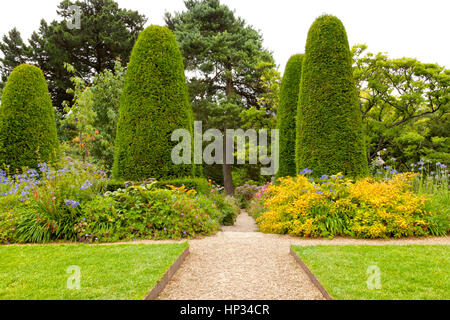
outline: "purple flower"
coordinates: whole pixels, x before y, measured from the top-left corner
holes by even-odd
[[[92,184],[89,180],[86,180],[84,184],[80,187],[80,190],[86,190],[91,188]]]
[[[65,200],[65,205],[70,206],[73,208],[75,208],[79,206],[79,202],[72,200]]]
[[[313,171],[310,169],[306,168],[304,169],[298,174],[303,175],[307,175],[312,173]]]

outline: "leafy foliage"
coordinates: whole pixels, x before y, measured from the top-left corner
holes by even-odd
[[[186,177],[182,178],[163,180],[155,182],[155,187],[162,188],[169,188],[169,186],[182,187],[184,186],[188,189],[193,189],[199,193],[207,195],[210,194],[213,188],[205,178],[196,178]]]
[[[280,100],[280,104],[277,115],[277,126],[280,135],[279,150],[280,157],[279,166],[278,177],[287,176],[292,176],[296,175],[295,149],[296,147],[296,120],[297,108],[299,97],[300,83],[302,71],[302,67],[304,55],[302,54],[298,54],[291,57],[287,63],[281,85]]]
[[[131,186],[125,189],[120,189],[114,192],[107,192],[104,197],[98,197],[86,205],[75,227],[81,240],[90,242],[101,241],[111,241],[141,239],[176,239],[192,237],[200,235],[209,235],[218,230],[221,214],[216,208],[213,202],[204,196],[178,189],[169,190],[155,189],[150,184],[145,186]]]
[[[354,57],[353,72],[360,95],[360,104],[369,150],[369,157],[372,161],[381,150],[387,149],[391,156],[396,158],[402,170],[407,170],[410,163],[417,162],[422,156],[432,161],[446,163],[450,162],[449,125],[449,99],[450,71],[436,64],[423,63],[412,58],[391,59],[384,53],[374,54],[367,51],[367,45],[357,45],[352,48],[352,53]]]
[[[55,117],[47,85],[42,72],[39,68],[29,65],[20,65],[14,69],[9,77],[2,96],[2,102],[0,108],[0,164],[10,166],[9,170],[13,172],[24,167],[37,168],[39,161],[51,162],[56,161],[59,155],[59,144],[57,136]]]
[[[312,169],[315,175],[320,175],[340,172],[355,176],[367,174],[368,170],[367,158],[363,138],[361,116],[358,106],[358,98],[352,71],[352,62],[346,32],[340,20],[333,16],[325,15],[316,19],[309,31],[306,45],[297,117],[297,139],[296,150],[297,172],[306,167]]]
[[[60,19],[49,22],[42,20],[38,31],[34,32],[26,45],[16,29],[11,30],[3,39],[0,48],[5,57],[0,60],[3,82],[14,67],[22,63],[29,63],[39,66],[43,71],[49,85],[49,89],[54,105],[60,109],[63,101],[71,101],[73,97],[65,91],[71,86],[70,75],[64,68],[64,63],[69,63],[76,69],[85,80],[89,79],[96,73],[106,70],[114,71],[114,62],[118,56],[123,63],[127,63],[133,46],[146,21],[146,17],[135,11],[120,8],[115,0],[102,0],[74,1],[64,0],[58,6],[57,13]],[[72,4],[80,7],[80,29],[70,29],[67,22],[73,20]]]
[[[117,59],[114,72],[107,70],[94,76],[92,81],[92,85],[90,85],[80,77],[76,75],[76,71],[73,66],[66,64],[68,71],[74,75],[71,79],[74,88],[67,91],[75,96],[71,105],[66,100],[63,104],[66,112],[61,122],[62,140],[72,146],[68,148],[68,152],[71,156],[80,157],[85,161],[88,159],[100,165],[109,171],[112,169],[114,153],[114,144],[119,110],[120,98],[123,89],[124,69]]]
[[[164,27],[150,26],[141,33],[133,49],[125,78],[125,82],[120,105],[120,113],[117,130],[115,158],[113,173],[115,178],[140,181],[150,178],[173,177],[181,177],[191,175],[193,171],[193,165],[176,165],[171,162],[171,150],[177,144],[171,141],[173,131],[184,128],[192,133],[193,127],[193,117],[185,80],[182,58],[175,38],[170,30]]]
[[[262,232],[289,234],[308,237],[347,235],[357,238],[377,238],[434,235],[446,235],[450,230],[450,224],[448,214],[437,212],[426,212],[426,204],[428,197],[414,194],[411,190],[411,184],[417,174],[394,174],[392,178],[379,180],[368,178],[355,182],[345,179],[340,175],[329,177],[324,175],[317,183],[303,174],[296,177],[279,178],[279,183],[269,186],[262,198],[262,204],[266,207],[257,221]]]

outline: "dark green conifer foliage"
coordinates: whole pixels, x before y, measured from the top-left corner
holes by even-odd
[[[340,172],[352,176],[360,176],[368,173],[368,165],[362,131],[362,120],[358,103],[358,97],[352,72],[352,61],[346,32],[342,23],[338,18],[328,15],[323,15],[315,21],[309,30],[304,57],[297,118],[297,170],[300,171],[305,168],[312,169],[315,176],[336,174]]]
[[[9,165],[11,174],[23,167],[36,168],[39,162],[52,163],[58,159],[59,149],[54,111],[48,89],[43,73],[38,67],[23,64],[18,66],[13,70],[8,78],[2,97],[0,109],[0,165]]]
[[[189,130],[192,137],[193,125],[193,117],[186,84],[182,57],[174,35],[167,27],[151,26],[142,31],[132,51],[125,79],[124,88],[121,99],[117,133],[113,174],[115,178],[138,181],[149,178],[176,177],[182,177],[192,175],[193,171],[193,165],[174,165],[171,158],[172,149],[178,142],[171,142],[171,136],[174,130],[183,128]]]
[[[277,113],[277,126],[280,135],[279,148],[280,155],[279,166],[277,177],[290,176],[296,176],[296,170],[295,154],[296,144],[296,119],[298,100],[298,96],[301,77],[303,59],[304,55],[302,54],[296,54],[291,57],[287,63],[281,84],[280,101]]]

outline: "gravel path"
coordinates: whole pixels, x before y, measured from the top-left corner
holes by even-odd
[[[244,212],[238,217],[235,226],[221,228],[224,230],[215,236],[202,239],[190,240],[190,254],[160,296],[159,299],[182,300],[266,300],[289,299],[297,300],[316,299],[323,299],[322,295],[314,286],[289,254],[289,243],[282,239],[272,239],[265,234],[257,233],[255,221]]]
[[[418,238],[413,238],[394,240],[369,240],[342,238],[336,238],[332,240],[312,239],[300,239],[295,237],[255,232],[257,228],[255,221],[244,210],[237,220],[234,226],[222,227],[223,231],[212,237],[190,240],[190,254],[161,294],[159,299],[180,300],[275,300],[279,299],[298,300],[323,299],[321,294],[289,254],[291,244],[304,246],[319,245],[341,245],[362,244],[377,245],[396,244],[400,245],[409,244],[443,244],[450,245],[450,237]],[[153,243],[148,241],[143,243]]]

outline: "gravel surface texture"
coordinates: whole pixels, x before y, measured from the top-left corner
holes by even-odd
[[[244,212],[237,218],[236,225],[229,227],[222,227],[223,231],[212,237],[190,241],[190,254],[159,297],[160,299],[185,300],[263,300],[292,299],[296,300],[317,299],[323,299],[321,293],[317,290],[294,260],[289,254],[289,242],[282,238],[273,238],[257,232],[255,221]]]

